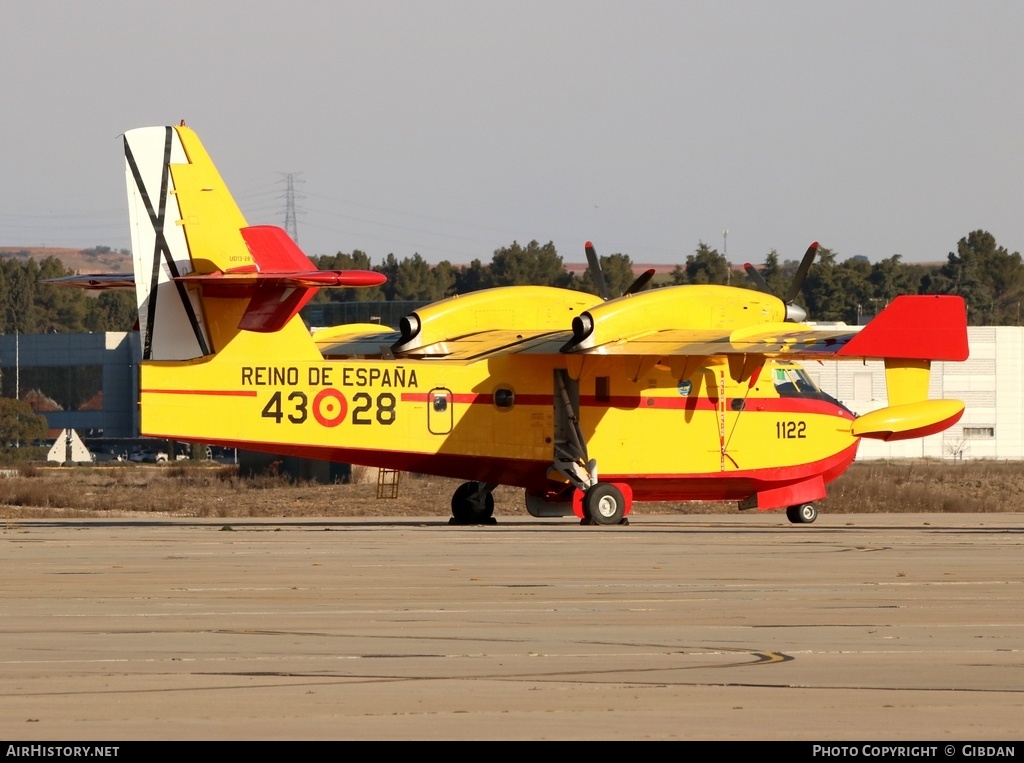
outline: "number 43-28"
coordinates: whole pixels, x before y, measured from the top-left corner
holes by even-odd
[[[375,398],[365,392],[359,392],[352,396],[352,423],[356,425],[370,425],[375,420],[380,425],[390,425],[395,422],[397,401],[394,394],[388,392],[380,393]],[[301,424],[307,420],[309,411],[309,402],[306,393],[299,391],[294,391],[285,395],[280,391],[276,391],[271,396],[261,413],[261,417],[273,419],[278,425],[286,418],[290,423]],[[313,404],[319,408],[331,405],[331,410],[318,410],[314,414],[319,422],[328,426],[335,426],[345,417],[345,403],[342,395],[335,391],[328,391],[333,393],[325,397],[323,391]],[[340,410],[335,410],[332,401],[341,405]]]

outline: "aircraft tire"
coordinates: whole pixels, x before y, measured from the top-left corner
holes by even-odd
[[[452,518],[454,524],[493,524],[494,499],[491,491],[486,491],[481,495],[480,483],[474,482],[465,482],[457,488],[451,500]]]
[[[793,506],[787,508],[787,517],[790,522],[797,524],[808,524],[812,523],[816,520],[818,513],[817,509],[811,502]]]
[[[617,525],[623,523],[626,505],[625,499],[621,491],[611,483],[598,482],[585,491],[583,499],[583,507],[585,518],[590,520],[593,524],[608,525]]]

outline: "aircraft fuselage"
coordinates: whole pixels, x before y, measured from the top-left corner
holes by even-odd
[[[260,363],[227,350],[211,360],[145,363],[142,378],[143,431],[150,435],[517,486],[539,495],[559,489],[560,479],[550,469],[559,444],[571,439],[568,420],[575,415],[589,457],[595,459],[601,480],[628,484],[636,500],[741,500],[760,490],[822,476],[826,483],[842,472],[854,457],[857,439],[851,433],[852,413],[814,390],[787,395],[797,364],[769,361],[757,378],[736,382],[726,361],[711,357],[681,383],[667,366],[641,369],[623,357],[590,358],[574,370],[551,355],[506,354],[474,361],[355,359]]]

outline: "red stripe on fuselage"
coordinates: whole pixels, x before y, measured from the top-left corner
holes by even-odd
[[[605,399],[584,395],[579,398],[580,408],[633,410],[637,409],[705,411],[718,411],[718,401],[704,397],[664,397],[644,395],[614,396]],[[751,397],[747,398],[726,398],[726,409],[731,413],[738,412],[731,408],[732,400],[744,400],[744,412],[801,413],[810,413],[835,416],[852,421],[855,416],[837,404],[816,398],[789,397],[785,398]],[[455,403],[470,405],[494,405],[494,395],[482,394],[453,394],[450,399]],[[553,406],[554,396],[545,394],[515,394],[515,405]],[[427,402],[429,397],[427,393],[408,392],[401,395],[402,402]]]
[[[253,390],[193,390],[171,389],[162,389],[145,388],[139,392],[150,394],[193,395],[204,396],[224,396],[257,397],[257,391]]]

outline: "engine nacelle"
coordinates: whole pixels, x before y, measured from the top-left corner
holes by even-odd
[[[391,347],[394,353],[422,355],[447,355],[444,344],[448,340],[500,326],[505,332],[518,331],[529,332],[565,330],[578,315],[601,302],[600,298],[583,292],[544,286],[511,286],[468,293],[428,305],[402,319],[400,328],[402,337]]]
[[[627,295],[592,307],[573,321],[573,337],[563,348],[563,352],[585,352],[607,344],[639,338],[672,327],[700,330],[729,330],[768,323],[782,323],[786,317],[786,306],[781,300],[771,295],[733,287],[710,285],[682,285]]]

